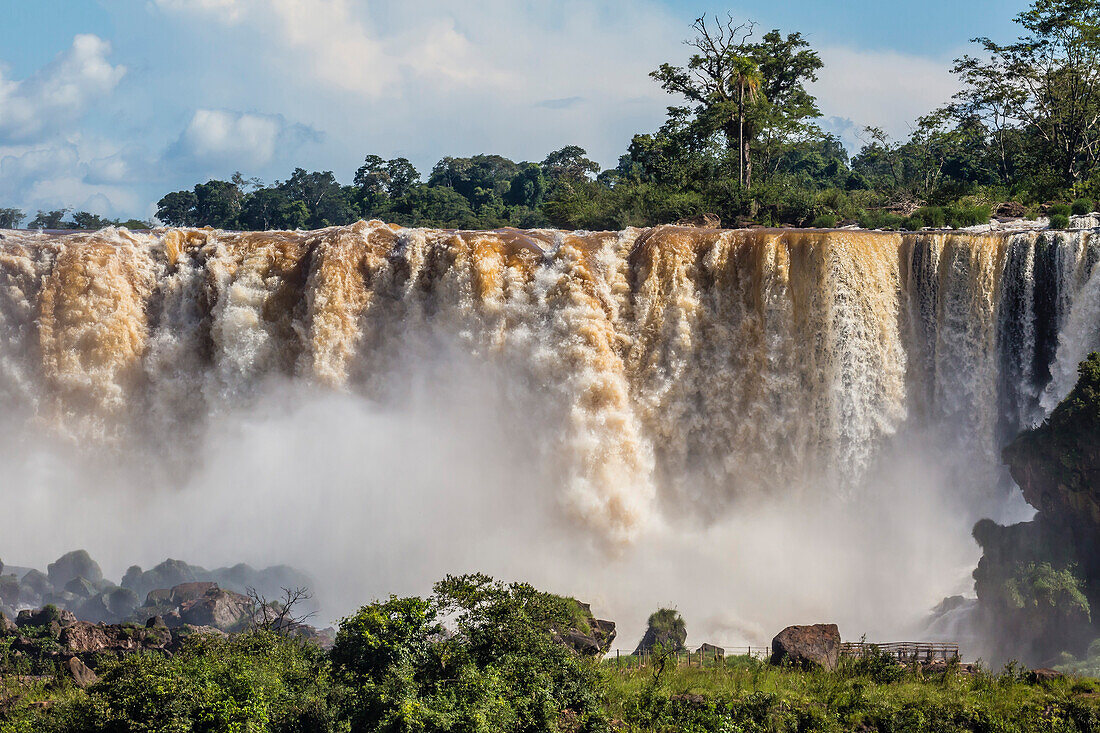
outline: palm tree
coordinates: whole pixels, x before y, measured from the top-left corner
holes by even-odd
[[[738,104],[737,108],[740,176],[740,182],[743,188],[751,185],[751,161],[745,140],[746,97],[749,104],[756,101],[760,86],[763,80],[759,67],[752,59],[745,57],[733,57],[731,67],[731,84],[737,91]]]

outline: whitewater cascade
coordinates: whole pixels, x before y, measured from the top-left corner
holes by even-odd
[[[1100,240],[1092,232],[908,233],[760,229],[728,231],[667,227],[598,233],[527,231],[464,232],[397,228],[378,222],[309,232],[231,233],[206,228],[61,234],[0,233],[0,406],[9,415],[100,451],[136,442],[183,445],[212,414],[246,402],[271,380],[291,380],[381,401],[393,398],[402,363],[412,349],[455,350],[514,376],[499,389],[512,391],[517,404],[543,406],[544,457],[561,471],[561,506],[611,542],[631,540],[662,505],[708,508],[780,491],[848,492],[870,471],[887,443],[903,434],[920,431],[965,457],[964,464],[996,468],[1005,438],[1042,417],[1072,386],[1077,361],[1100,344]]]

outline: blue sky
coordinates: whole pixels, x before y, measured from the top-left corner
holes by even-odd
[[[943,102],[954,91],[949,65],[977,34],[1007,39],[1016,33],[1011,18],[1027,4],[1013,0],[928,0],[921,2],[810,0],[726,3],[680,0],[135,0],[0,0],[0,205],[26,209],[73,207],[108,215],[149,217],[160,194],[238,170],[268,181],[285,178],[294,166],[335,171],[346,182],[365,154],[408,157],[425,173],[440,156],[491,152],[533,161],[566,144],[579,144],[604,165],[613,165],[633,133],[654,130],[671,101],[646,75],[659,62],[683,60],[691,20],[705,12],[756,20],[762,28],[803,31],[827,63],[815,88],[828,126],[855,146],[857,129],[873,123],[903,138],[912,119]]]

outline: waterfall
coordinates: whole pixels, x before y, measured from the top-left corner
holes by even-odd
[[[1042,418],[1072,386],[1077,362],[1100,345],[1100,241],[1089,231],[967,234],[775,230],[722,231],[675,227],[600,233],[510,230],[474,232],[411,229],[363,222],[312,232],[239,233],[190,229],[50,235],[16,232],[0,234],[0,402],[9,414],[87,448],[108,451],[135,444],[184,446],[218,412],[246,405],[273,378],[382,402],[400,398],[401,364],[412,352],[457,353],[508,373],[508,400],[535,411],[544,430],[539,457],[561,471],[561,506],[598,534],[615,542],[629,541],[670,503],[705,514],[750,498],[789,491],[851,493],[899,434],[920,430],[958,451],[974,466],[996,467],[1000,448],[1016,431]]]

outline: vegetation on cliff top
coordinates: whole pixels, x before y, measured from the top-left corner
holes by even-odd
[[[650,75],[676,99],[659,130],[635,135],[616,166],[603,171],[575,144],[550,153],[540,162],[517,162],[495,154],[442,158],[424,179],[408,159],[367,155],[348,186],[340,183],[331,171],[294,170],[286,180],[267,185],[239,174],[164,195],[156,215],[164,224],[253,230],[315,228],[377,217],[403,225],[482,229],[506,226],[605,229],[654,225],[714,212],[729,226],[749,220],[763,224],[830,226],[857,221],[866,228],[912,229],[985,223],[997,202],[1013,202],[1002,214],[1053,215],[1058,226],[1067,226],[1070,209],[1052,210],[1049,202],[1077,200],[1073,211],[1089,213],[1100,193],[1100,20],[1100,4],[1095,0],[1037,0],[1015,19],[1023,37],[1007,44],[979,38],[980,53],[959,58],[953,67],[962,88],[953,99],[916,121],[908,141],[894,141],[879,129],[866,128],[859,152],[851,157],[838,138],[817,124],[822,115],[809,88],[824,64],[802,33],[758,32],[754,23],[698,19],[689,46],[693,52],[684,65],[663,64]],[[95,229],[112,222],[90,213],[62,210],[37,212],[29,227]],[[28,217],[18,209],[0,208],[0,228],[16,226]],[[144,222],[121,222],[134,229]]]

